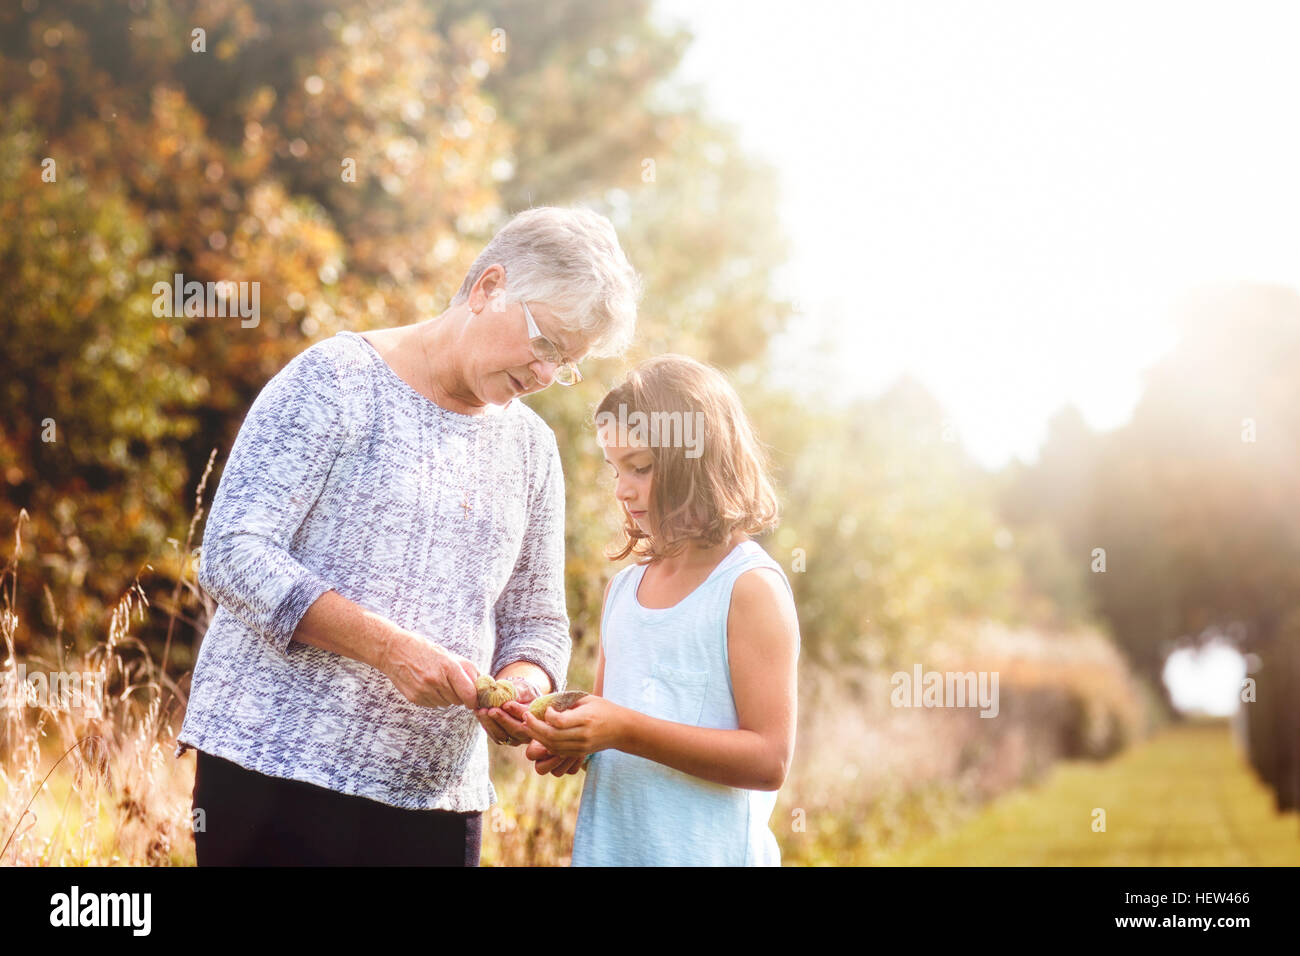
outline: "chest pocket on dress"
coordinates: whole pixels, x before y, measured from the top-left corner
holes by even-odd
[[[642,682],[642,711],[650,716],[679,723],[698,725],[702,714],[709,677],[706,671],[687,670],[656,662],[652,666],[651,675]]]

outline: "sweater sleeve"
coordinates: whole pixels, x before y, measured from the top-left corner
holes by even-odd
[[[565,503],[562,465],[554,434],[548,430],[547,461],[530,497],[527,528],[516,565],[495,607],[497,639],[492,668],[494,674],[510,663],[522,660],[536,664],[548,674],[556,691],[564,690],[571,649],[565,591],[564,566],[564,533]]]
[[[326,350],[311,346],[296,356],[264,386],[245,417],[227,460],[205,528],[200,557],[199,582],[223,608],[266,639],[277,652],[285,655],[295,629],[309,608],[332,584],[289,552],[296,531],[321,494],[335,460],[344,445],[349,424],[338,376]]]

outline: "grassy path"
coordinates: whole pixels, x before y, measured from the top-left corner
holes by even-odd
[[[1211,866],[1300,865],[1300,813],[1277,814],[1271,793],[1261,785],[1241,755],[1227,722],[1208,722],[1171,728],[1104,764],[1072,761],[1060,765],[1039,785],[1007,795],[958,828],[880,859],[880,865]],[[1105,809],[1105,832],[1093,832],[1093,808]]]

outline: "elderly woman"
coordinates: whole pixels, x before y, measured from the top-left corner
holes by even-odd
[[[574,384],[582,357],[621,353],[632,335],[639,284],[607,219],[587,211],[537,207],[517,215],[486,245],[445,313],[412,325],[362,335],[344,331],[301,352],[264,387],[247,414],[231,451],[205,529],[198,580],[219,604],[198,656],[176,756],[194,748],[197,864],[478,864],[482,812],[497,800],[488,775],[487,741],[526,743],[526,728],[499,710],[477,710],[475,679],[483,673],[514,682],[521,700],[563,688],[570,650],[564,580],[564,487],[556,437],[537,414],[515,399],[552,383]]]

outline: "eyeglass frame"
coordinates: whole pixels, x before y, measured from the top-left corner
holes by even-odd
[[[542,335],[526,302],[520,301],[526,319],[530,346],[536,359],[555,366],[557,374],[554,380],[562,386],[567,387],[577,384],[583,380],[581,373],[577,367],[576,363],[563,361],[564,356],[555,344]],[[566,382],[560,378],[559,373],[565,370],[572,374],[574,380]],[[548,349],[554,356],[554,360],[539,353],[538,348]]]

